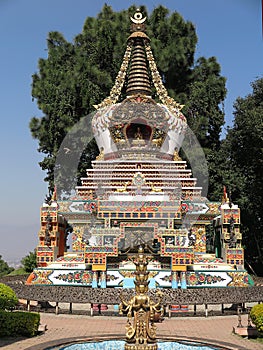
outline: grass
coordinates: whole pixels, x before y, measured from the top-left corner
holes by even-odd
[[[21,267],[19,268],[14,270],[10,273],[7,275],[9,276],[24,275],[29,274],[24,270],[25,269]]]
[[[255,342],[263,344],[263,337],[256,337],[258,338],[249,339]]]

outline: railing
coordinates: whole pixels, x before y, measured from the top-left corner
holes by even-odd
[[[57,311],[59,303],[69,303],[71,310],[73,303],[82,304],[90,304],[92,314],[93,310],[92,304],[118,305],[120,302],[120,293],[126,299],[134,295],[134,289],[110,288],[94,288],[82,286],[65,286],[33,285],[25,285],[25,276],[15,276],[13,277],[5,277],[0,281],[10,286],[15,292],[19,299],[23,299],[27,301],[27,308],[30,309],[30,301],[47,302],[51,302],[56,303]],[[263,286],[259,286],[243,287],[215,288],[177,289],[161,289],[163,294],[163,302],[167,309],[170,316],[173,311],[171,305],[187,305],[193,307],[193,314],[196,314],[196,307],[200,305],[204,306],[205,316],[208,316],[208,305],[222,305],[222,314],[224,310],[223,304],[243,305],[246,303],[259,303],[263,301]],[[159,289],[150,289],[149,293],[155,300],[155,294]]]

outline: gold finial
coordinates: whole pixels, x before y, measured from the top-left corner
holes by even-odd
[[[141,12],[140,13],[140,9],[136,9],[136,14],[135,12],[134,17],[130,17],[131,21],[136,24],[141,24],[145,22],[146,18],[145,16],[143,19],[143,16]]]
[[[179,149],[175,148],[173,156],[173,160],[176,161],[182,161],[182,159],[179,155],[178,150]]]
[[[96,160],[104,160],[104,148],[102,147],[101,146],[100,153],[96,158]]]
[[[143,17],[143,15],[140,11],[140,9],[137,9],[136,12],[133,17],[130,17],[131,23],[132,21],[131,28],[131,32],[134,34],[138,33],[141,37],[144,34],[145,37],[148,38],[145,34],[145,25],[146,17]]]

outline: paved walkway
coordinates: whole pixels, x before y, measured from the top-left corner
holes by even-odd
[[[2,349],[17,350],[42,350],[50,346],[61,344],[75,340],[79,340],[91,338],[104,338],[108,339],[112,337],[119,338],[124,336],[125,330],[126,318],[113,316],[96,316],[92,317],[84,315],[74,315],[41,313],[41,324],[47,324],[47,331],[41,335],[32,338],[11,340],[0,340],[0,346]],[[164,323],[157,323],[157,334],[159,338],[170,338],[206,341],[211,344],[224,346],[226,349],[245,350],[263,350],[263,345],[251,340],[246,339],[232,334],[233,326],[237,326],[237,316],[213,316],[208,318],[202,317],[179,317],[165,318]],[[247,325],[247,316],[242,314],[242,321],[243,325]]]

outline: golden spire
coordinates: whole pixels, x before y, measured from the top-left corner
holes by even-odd
[[[145,50],[145,41],[149,42],[150,40],[145,33],[145,23],[146,17],[143,18],[142,14],[137,8],[137,12],[133,15],[135,16],[130,18],[132,22],[131,29],[132,33],[128,39],[129,46],[132,46],[131,61],[128,73],[128,82],[126,92],[128,97],[132,95],[142,94],[143,95],[150,96],[151,94],[150,81],[147,64],[147,60]]]
[[[159,73],[151,50],[149,37],[145,34],[145,23],[146,17],[143,16],[139,9],[137,9],[133,17],[130,17],[132,23],[131,28],[132,33],[127,40],[127,47],[124,56],[123,61],[109,96],[105,98],[102,102],[93,106],[97,109],[109,106],[116,103],[119,100],[125,81],[127,81],[126,93],[128,98],[137,95],[151,96],[151,81],[161,102],[168,107],[171,112],[181,118],[184,118],[180,110],[184,107],[168,96],[168,92],[163,84],[162,79]]]

